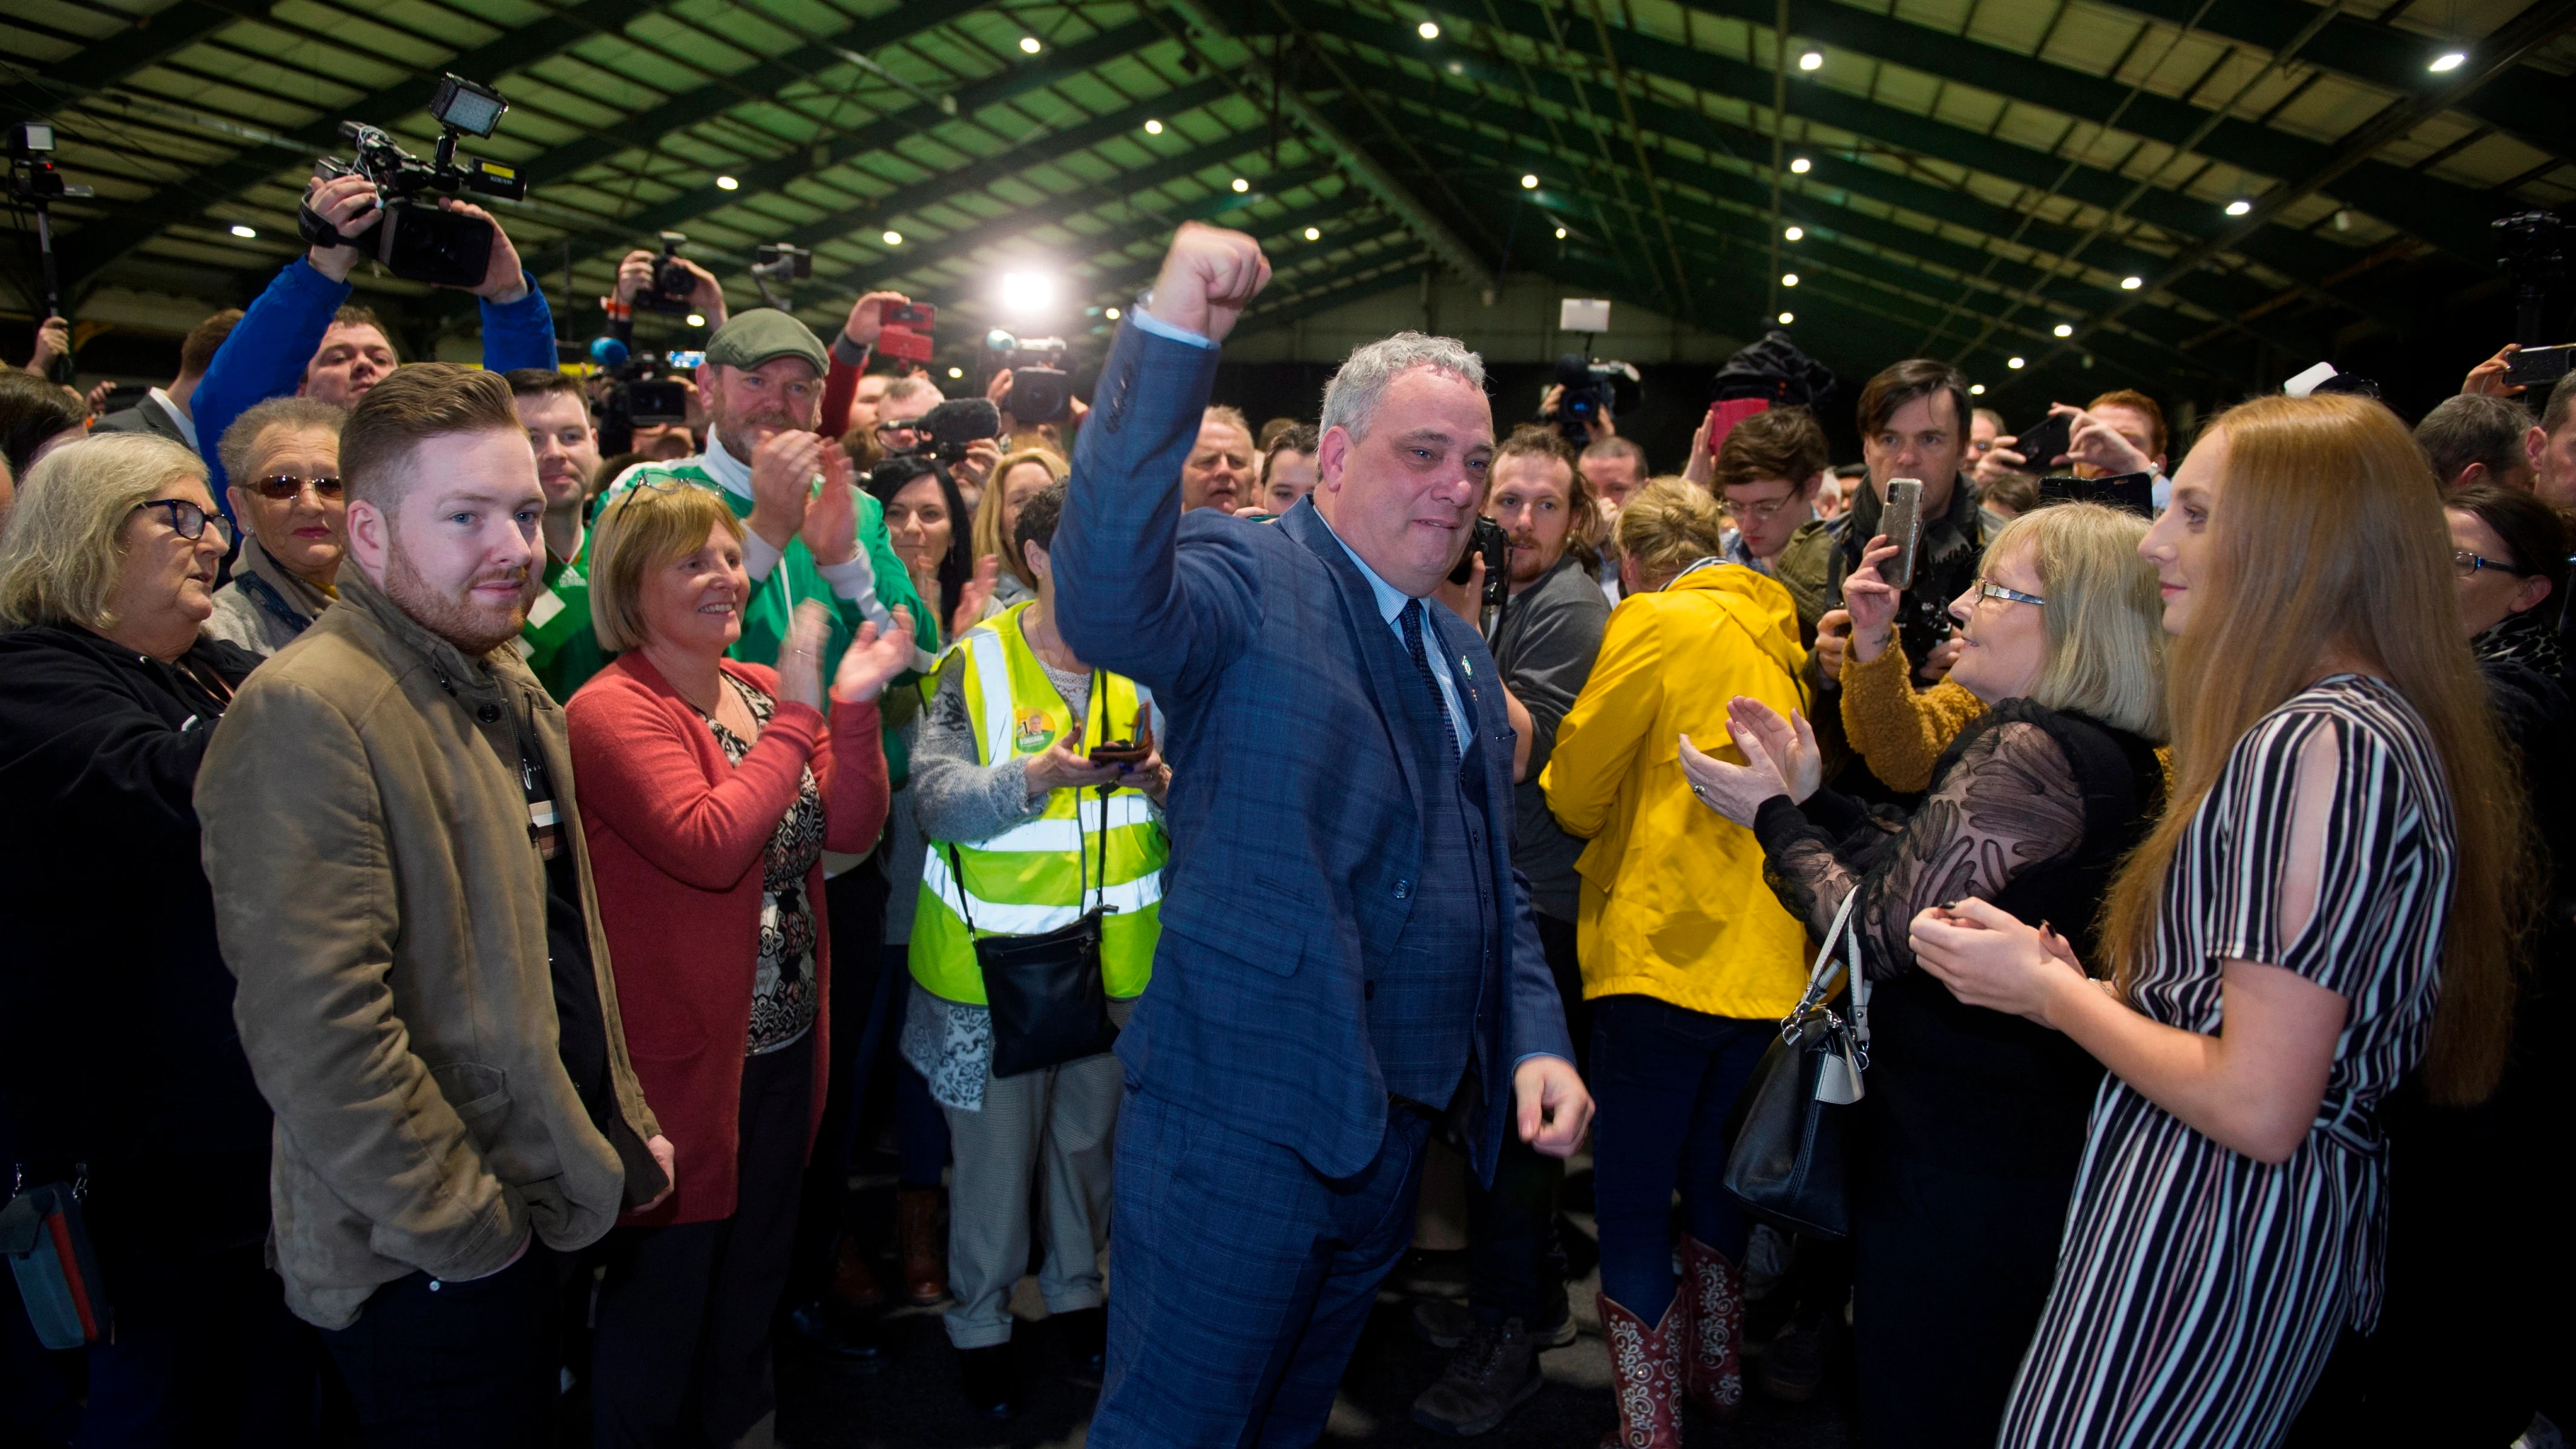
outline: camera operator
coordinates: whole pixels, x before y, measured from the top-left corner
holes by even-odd
[[[215,445],[231,422],[251,406],[273,397],[298,395],[350,408],[400,361],[373,313],[345,306],[352,290],[347,279],[362,258],[359,246],[316,246],[286,266],[244,314],[215,355],[191,400],[202,456],[210,469],[215,498],[226,499],[228,481]],[[437,206],[490,222],[493,232],[486,275],[468,289],[480,299],[484,369],[555,368],[557,356],[550,309],[497,219],[478,206],[442,197]],[[378,225],[383,215],[376,187],[361,175],[316,178],[305,203],[338,234],[356,241]]]
[[[882,332],[886,308],[911,305],[904,293],[877,291],[864,294],[855,302],[841,332],[830,344],[831,362],[826,378],[819,429],[825,437],[839,438],[855,429],[871,434],[877,419],[877,406],[894,377],[865,375]]]
[[[940,389],[925,376],[917,374],[892,379],[879,400],[873,437],[881,454],[891,455],[916,449],[929,441],[928,434],[913,425],[946,399]],[[982,491],[1002,453],[999,439],[979,439],[969,445],[963,460],[949,468],[955,485],[969,516],[981,501]]]
[[[616,301],[631,309],[641,295],[656,287],[659,272],[666,259],[661,253],[638,247],[622,257],[614,286]],[[686,300],[693,311],[704,318],[707,328],[720,329],[728,319],[729,313],[720,281],[709,271],[690,259],[673,255],[666,260],[687,272],[696,284]]]
[[[1967,379],[1956,368],[1930,359],[1908,359],[1879,372],[1862,390],[1856,411],[1867,469],[1866,484],[1852,496],[1831,557],[1829,589],[1839,599],[1844,576],[1860,567],[1864,552],[1877,535],[1890,480],[1909,477],[1921,481],[1921,536],[1912,583],[1897,602],[1897,616],[1907,657],[1918,660],[1917,683],[1926,686],[1943,678],[1960,651],[1941,610],[1973,581],[1985,541],[1972,486],[1960,471],[1968,451]],[[1819,620],[1811,684],[1824,691],[1836,691],[1853,621],[1848,610],[1836,607]],[[1829,722],[1836,712],[1819,708],[1818,719]]]
[[[2082,408],[2054,402],[2049,414],[2071,418],[2069,450],[2052,458],[2033,460],[2014,450],[2015,436],[1999,435],[1973,459],[1973,478],[1981,490],[2008,476],[2069,465],[2077,477],[2101,477],[2137,473],[2151,474],[2154,507],[2160,512],[2168,503],[2172,484],[2167,474],[2168,430],[2160,406],[2148,395],[2128,388],[2103,393]]]

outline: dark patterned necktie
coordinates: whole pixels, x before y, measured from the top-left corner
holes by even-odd
[[[1414,598],[1400,612],[1403,636],[1414,666],[1429,697],[1437,725],[1445,764],[1453,773],[1459,767],[1460,759],[1455,731],[1448,710],[1427,656],[1423,637],[1428,625],[1425,602]]]

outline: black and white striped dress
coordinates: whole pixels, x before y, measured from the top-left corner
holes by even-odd
[[[2166,877],[2154,957],[2140,970],[2135,1003],[2155,1021],[2214,1035],[2222,1022],[2221,964],[2230,958],[2280,965],[2345,997],[2350,1005],[2315,1128],[2285,1164],[2270,1166],[2216,1144],[2111,1076],[2096,1101],[2050,1299],[2013,1389],[1999,1443],[2007,1449],[2209,1446],[2254,1449],[2282,1440],[2346,1322],[2366,1331],[2378,1315],[2386,1164],[2371,1109],[2421,1057],[2434,1009],[2456,855],[2447,779],[2420,717],[2394,689],[2377,679],[2341,674],[2315,684],[2263,718],[2240,742],[2179,843]],[[2279,940],[2279,897],[2302,749],[2329,731],[2340,761],[2316,913],[2297,940]]]

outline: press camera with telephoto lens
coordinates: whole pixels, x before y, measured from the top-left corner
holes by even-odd
[[[996,328],[987,334],[986,347],[1012,375],[1012,383],[1000,407],[1024,426],[1061,421],[1069,416],[1071,399],[1070,376],[1063,368],[1068,348],[1063,339],[1054,337],[1022,339]]]
[[[443,131],[431,161],[420,160],[379,127],[344,119],[338,129],[354,143],[354,161],[323,157],[314,168],[320,180],[358,174],[376,190],[381,217],[370,235],[346,236],[331,226],[306,202],[299,210],[298,229],[303,241],[314,247],[373,247],[373,258],[396,277],[438,285],[471,287],[484,281],[496,232],[491,221],[441,207],[434,196],[471,193],[509,200],[525,199],[527,183],[510,168],[456,155],[456,143],[463,133],[489,138],[509,104],[495,90],[450,74],[441,79],[428,109]]]
[[[972,444],[997,438],[1003,432],[999,410],[988,398],[966,398],[943,401],[909,424],[917,441],[910,447],[893,453],[870,469],[869,490],[883,496],[924,474],[945,473],[964,461]]]
[[[609,383],[599,405],[598,432],[603,456],[630,451],[635,427],[686,424],[689,391],[681,378],[703,362],[703,351],[632,352],[624,339],[606,335],[591,342],[586,353]]]
[[[1555,426],[1578,450],[1593,441],[1592,430],[1596,424],[1613,419],[1620,412],[1633,410],[1642,400],[1642,379],[1635,366],[1622,362],[1598,362],[1570,353],[1557,359],[1554,379],[1560,390],[1554,407],[1541,411],[1540,420]]]

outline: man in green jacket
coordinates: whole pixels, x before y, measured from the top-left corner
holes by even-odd
[[[797,603],[807,599],[831,601],[835,612],[824,665],[827,675],[863,619],[886,626],[896,605],[910,609],[921,648],[935,654],[941,622],[923,607],[886,533],[881,506],[856,484],[846,453],[816,432],[829,356],[811,330],[784,311],[761,307],[735,315],[712,336],[695,379],[711,424],[705,452],[679,461],[638,463],[613,483],[603,510],[630,488],[693,485],[717,491],[746,526],[744,566],[754,586],[733,657],[773,665]]]

